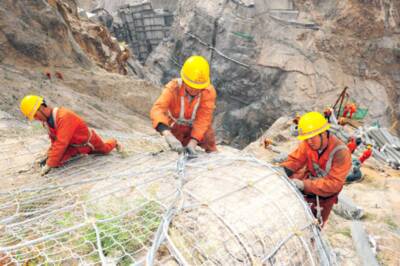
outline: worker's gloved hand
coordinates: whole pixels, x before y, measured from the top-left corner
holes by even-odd
[[[163,130],[163,135],[166,141],[171,149],[172,150],[177,152],[180,153],[183,151],[183,147],[181,143],[169,130],[165,130],[164,132]]]
[[[189,157],[193,158],[197,157],[197,154],[195,149],[198,143],[197,140],[193,139],[191,139],[185,148],[186,152],[187,152]]]
[[[127,152],[124,148],[120,142],[117,142],[116,147],[117,152],[121,155],[122,158],[124,158],[128,157],[128,153]]]
[[[304,189],[304,182],[302,180],[296,179],[292,179],[292,183],[301,191],[305,190]]]
[[[41,172],[41,176],[43,176],[50,172],[51,168],[51,167],[46,164],[43,168],[42,166]]]

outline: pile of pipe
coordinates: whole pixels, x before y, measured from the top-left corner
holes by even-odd
[[[372,156],[379,161],[387,164],[394,169],[400,169],[400,139],[389,132],[387,128],[371,127],[365,128],[360,126],[352,135],[357,137],[358,136],[362,137],[364,145],[371,144],[373,147],[373,151]],[[342,126],[339,125],[337,119],[333,113],[331,119],[331,131],[344,142],[347,143],[350,134],[345,131]]]
[[[380,161],[386,162],[390,166],[395,169],[400,169],[400,139],[397,137],[392,135],[386,128],[370,127],[365,130],[362,128],[360,128],[363,139],[367,143],[373,145],[373,154],[374,158]]]

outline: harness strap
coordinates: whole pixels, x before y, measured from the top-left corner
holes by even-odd
[[[337,152],[348,148],[346,146],[342,144],[337,146],[331,151],[328,160],[326,164],[325,170],[321,169],[317,162],[311,162],[313,163],[313,167],[317,175],[315,178],[319,178],[323,177],[327,175],[331,169],[334,157]]]
[[[185,98],[187,95],[186,91],[185,91],[183,96],[180,97],[180,111],[179,116],[180,117],[176,118],[168,111],[168,113],[170,117],[174,122],[174,124],[192,126],[196,117],[198,109],[200,104],[201,98],[201,94],[198,95],[196,104],[195,105],[190,119],[186,119],[185,116]],[[178,88],[181,89],[182,83],[182,79],[178,79]]]
[[[89,129],[88,132],[89,132],[89,136],[87,141],[83,143],[79,144],[71,144],[68,146],[78,148],[84,147],[88,147],[87,146],[91,148],[93,152],[95,149],[94,147],[90,142],[93,134],[91,129]]]
[[[325,170],[321,169],[317,163],[313,162],[313,167],[317,175],[318,176],[314,178],[319,178],[323,177],[327,175],[331,169],[333,160],[336,153],[341,150],[347,149],[347,146],[346,146],[342,144],[337,146],[332,150],[330,154],[326,165]],[[320,205],[320,200],[327,200],[337,196],[339,194],[337,193],[334,194],[328,197],[323,197],[318,195],[312,194],[313,195],[307,194],[306,193],[305,197],[310,198],[315,198],[316,200],[316,210],[317,212],[316,217],[321,227],[323,224],[322,213],[322,209],[323,209]]]

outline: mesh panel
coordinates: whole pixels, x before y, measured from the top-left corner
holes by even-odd
[[[127,156],[123,157],[115,153],[105,156],[86,156],[75,159],[60,168],[52,170],[47,178],[40,177],[32,162],[38,152],[42,151],[47,144],[46,137],[20,139],[0,145],[4,152],[1,156],[0,171],[4,185],[0,193],[0,265],[126,265],[147,263],[151,265],[262,265],[331,265],[329,250],[320,235],[314,219],[302,197],[291,184],[270,165],[250,157],[242,156],[234,151],[226,151],[215,154],[200,153],[199,157],[189,160],[185,156],[161,150],[166,146],[159,139],[137,134],[124,134],[116,132],[99,132],[103,136],[113,136],[123,143],[127,151]]]

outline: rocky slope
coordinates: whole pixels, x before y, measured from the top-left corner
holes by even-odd
[[[158,89],[147,82],[139,80],[134,76],[125,76],[111,72],[126,74],[125,61],[120,58],[125,57],[118,44],[110,38],[109,33],[101,26],[89,21],[83,21],[77,17],[77,7],[74,1],[46,1],[3,1],[0,7],[0,38],[1,42],[0,51],[0,77],[3,89],[0,90],[0,106],[2,111],[7,113],[15,118],[22,119],[19,109],[19,102],[25,94],[32,93],[43,95],[53,105],[61,105],[68,106],[85,115],[91,124],[98,127],[115,127],[115,123],[110,123],[110,120],[122,120],[123,128],[127,129],[131,127],[135,120],[147,118],[152,103],[158,95]],[[129,114],[132,119],[123,119],[116,110],[121,110],[125,110],[121,114]],[[104,117],[104,113],[111,114]]]
[[[184,59],[193,54],[200,54],[209,59],[212,67],[212,78],[218,92],[218,114],[215,121],[222,141],[241,148],[259,136],[261,130],[268,128],[279,116],[315,109],[321,110],[327,105],[333,105],[344,86],[350,87],[350,95],[360,106],[369,108],[368,122],[377,121],[384,126],[392,126],[398,131],[399,77],[399,4],[395,1],[272,1],[267,3],[263,1],[207,1],[195,2],[183,0],[178,3],[177,16],[170,40],[165,42],[148,58],[146,65],[152,72],[146,76],[149,80],[162,84],[178,74]]]
[[[55,191],[53,196],[62,200],[37,201],[35,207],[30,201],[31,194],[27,192],[28,202],[20,212],[29,218],[32,213],[41,214],[47,207],[58,209],[61,205],[75,206],[92,199],[81,193],[82,189],[95,197],[106,190],[108,194],[111,183],[117,189],[125,189],[127,194],[110,192],[109,201],[129,199],[133,192],[152,197],[157,190],[172,193],[167,183],[177,181],[168,174],[158,183],[137,182],[143,173],[136,169],[154,169],[154,165],[173,160],[173,172],[177,155],[160,151],[167,148],[164,142],[150,126],[148,112],[161,88],[132,76],[120,75],[120,64],[114,64],[114,45],[98,26],[78,19],[74,0],[64,1],[3,1],[0,5],[0,111],[0,139],[4,148],[15,153],[3,153],[2,170],[8,177],[1,190],[8,196],[20,195],[18,189],[32,186],[63,185],[72,178],[76,179],[97,177],[108,178],[125,174],[121,180],[100,182],[92,187],[87,186],[71,187],[64,191],[68,196],[62,197]],[[334,2],[306,1],[295,2],[300,14],[295,22],[288,22],[283,15],[292,16],[293,12],[271,12],[270,8],[290,7],[290,1],[272,1],[266,6],[263,1],[253,1],[257,8],[252,7],[251,1],[203,2],[195,4],[188,1],[181,1],[178,12],[182,18],[175,26],[174,36],[153,54],[144,70],[148,79],[160,84],[177,75],[180,65],[186,57],[195,52],[202,53],[212,61],[213,79],[219,94],[218,114],[215,122],[223,141],[242,147],[258,136],[281,115],[323,107],[327,103],[332,103],[342,87],[348,85],[354,98],[370,108],[370,120],[379,119],[382,124],[394,125],[396,96],[396,79],[398,63],[396,31],[398,4],[386,0],[382,10],[381,2],[363,1]],[[125,161],[114,155],[98,158],[87,158],[52,173],[50,180],[39,177],[36,169],[31,169],[31,162],[37,151],[44,150],[47,143],[45,132],[36,124],[28,125],[18,110],[19,100],[28,93],[43,94],[51,105],[64,105],[80,113],[92,127],[108,130],[104,136],[117,136],[125,143],[131,156]],[[363,221],[367,232],[377,244],[377,256],[382,264],[399,265],[399,182],[398,173],[384,167],[371,160],[362,169],[365,175],[364,182],[347,186],[343,191],[366,211]],[[276,192],[274,181],[261,187],[254,183],[254,176],[243,179],[239,171],[234,171],[224,162],[235,163],[230,156],[247,153],[269,163],[278,153],[260,148],[258,142],[254,142],[243,152],[220,146],[221,154],[202,158],[207,165],[192,163],[199,176],[205,170],[211,175],[216,167],[223,172],[209,179],[194,178],[190,180],[193,188],[201,190],[202,201],[185,207],[212,207],[212,193],[217,193],[215,209],[233,213],[232,224],[240,225],[241,209],[219,202],[222,189],[226,189],[226,172],[237,174],[237,178],[228,182],[233,186],[239,185],[238,194],[245,190],[251,192],[245,197],[228,197],[239,204],[251,200],[252,204],[242,204],[253,219],[254,210],[246,207],[264,209],[260,202],[272,202],[260,195],[271,196],[266,191]],[[351,237],[350,222],[333,213],[325,231],[342,265],[359,265],[361,261],[357,256]],[[289,152],[297,143],[287,134],[290,118],[282,118],[266,133],[277,142],[276,150]],[[187,222],[192,231],[199,223],[198,217],[206,217],[203,210],[178,220],[175,235],[179,241],[194,241],[200,239],[194,233],[183,239],[179,233],[184,227],[178,224],[182,221]],[[61,227],[70,226],[67,212],[47,213],[49,224]],[[258,230],[259,226],[253,226],[248,234],[269,237],[269,230]],[[255,243],[253,237],[247,238],[257,252],[264,249],[264,238]],[[210,233],[207,221],[200,220],[202,236]],[[119,247],[107,255],[115,262],[122,252]],[[118,241],[125,241],[126,233],[125,229],[115,232]],[[354,30],[361,21],[371,35],[360,30],[356,35]],[[130,226],[137,220],[120,221],[117,225]],[[79,220],[92,224],[93,220],[86,220],[78,207]],[[96,238],[90,237],[88,254],[95,245]],[[10,258],[0,252],[0,265]],[[11,199],[0,197],[5,206],[10,206]],[[63,80],[54,76],[55,70],[63,74]],[[283,210],[293,215],[293,208],[286,206]],[[169,256],[168,251],[160,249],[160,255]],[[69,249],[70,259],[76,258],[76,254]],[[64,236],[55,238],[63,246]],[[85,228],[89,231],[79,231],[78,236],[94,230]],[[16,189],[17,194],[9,194],[9,188]],[[51,80],[44,74],[47,70],[52,74]],[[284,189],[279,199],[284,199],[287,194]],[[357,63],[365,53],[364,64]],[[245,250],[234,245],[235,252]],[[205,259],[201,250],[197,259]],[[367,19],[374,18],[375,24],[368,23]],[[43,256],[39,254],[36,262],[43,260]],[[13,212],[1,218],[13,217]],[[136,257],[144,258],[140,250]],[[219,257],[210,261],[225,261]],[[107,49],[111,49],[109,56],[105,56]],[[224,161],[223,169],[217,164]],[[262,223],[269,226],[270,219]],[[240,235],[230,239],[240,240]],[[26,226],[27,231],[36,227]],[[0,232],[5,228],[0,223]],[[279,232],[284,238],[288,234]],[[78,244],[77,253],[82,252]],[[207,247],[208,252],[216,249]]]
[[[129,57],[127,53],[121,50],[117,42],[113,41],[105,28],[86,20],[81,20],[77,14],[77,7],[75,1],[44,0],[36,1],[8,1],[2,1],[0,8],[0,63],[6,65],[33,68],[41,67],[50,71],[60,67],[80,67],[88,70],[97,65],[109,71],[123,74],[127,74],[126,61]]]

